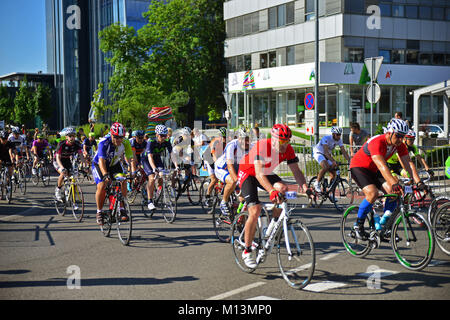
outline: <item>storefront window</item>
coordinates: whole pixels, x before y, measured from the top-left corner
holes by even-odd
[[[402,112],[403,116],[404,119],[408,119],[405,117],[407,116],[406,111],[406,96],[405,87],[401,86],[396,86],[392,87],[392,116],[397,112]]]
[[[384,124],[388,122],[389,122],[392,117],[391,109],[390,104],[390,87],[385,86],[381,86],[381,96],[379,102],[378,101],[379,107],[379,119],[378,123]]]
[[[296,103],[295,92],[293,91],[289,91],[287,95],[287,121],[288,125],[295,126],[296,126],[297,120]]]
[[[329,86],[327,89],[327,107],[328,121],[333,125],[337,125],[337,87],[335,86]]]

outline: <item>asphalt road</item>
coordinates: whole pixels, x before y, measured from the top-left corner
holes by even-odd
[[[436,248],[433,261],[427,268],[419,272],[407,270],[398,263],[388,243],[362,259],[352,257],[344,250],[339,233],[340,214],[328,203],[321,208],[301,208],[295,212],[310,229],[316,246],[316,266],[313,281],[303,290],[290,289],[280,275],[274,254],[252,274],[243,273],[234,262],[230,245],[218,242],[213,231],[211,216],[203,213],[200,207],[190,205],[184,197],[180,202],[176,221],[172,224],[166,223],[160,214],[156,213],[153,219],[144,218],[138,206],[132,206],[134,214],[133,236],[129,246],[122,246],[114,229],[110,238],[104,238],[95,222],[94,185],[83,183],[87,208],[85,218],[80,224],[69,215],[62,217],[57,215],[52,202],[55,179],[49,187],[33,186],[29,182],[26,197],[16,194],[12,204],[0,200],[0,300],[169,300],[182,301],[270,299],[299,300],[450,300],[450,257]]]

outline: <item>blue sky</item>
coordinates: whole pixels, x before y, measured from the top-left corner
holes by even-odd
[[[30,72],[47,71],[46,54],[45,5],[45,0],[0,0],[0,75],[16,72]]]

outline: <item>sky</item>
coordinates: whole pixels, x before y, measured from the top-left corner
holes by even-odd
[[[38,71],[47,72],[46,51],[46,39],[45,0],[0,0],[0,75],[3,75],[14,72],[33,72],[37,73]]]

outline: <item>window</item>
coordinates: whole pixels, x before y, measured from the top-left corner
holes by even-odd
[[[381,16],[385,16],[390,17],[392,15],[391,4],[388,4],[382,3],[378,6],[380,7]]]
[[[383,63],[391,63],[391,54],[390,50],[386,50],[383,49],[379,50],[379,55],[382,56],[383,56]]]
[[[241,56],[237,56],[236,59],[236,70],[237,72],[244,71],[244,62],[242,54]]]
[[[277,66],[276,61],[276,51],[271,51],[273,52],[269,52],[269,67],[275,67]]]
[[[358,0],[345,0],[345,12],[348,13],[356,13],[363,14],[364,12],[364,1]]]
[[[286,48],[286,65],[294,65],[295,63],[295,46],[290,46]]]
[[[277,26],[280,27],[285,25],[286,23],[286,5],[284,4],[277,7]]]
[[[441,53],[434,53],[433,56],[433,64],[438,65],[445,65],[445,54]]]
[[[305,20],[308,21],[314,19],[315,15],[315,0],[306,0],[305,13]]]
[[[392,5],[392,16],[395,17],[404,17],[405,13],[404,12],[404,6],[402,5]]]
[[[450,66],[450,54],[446,54],[446,60],[445,64],[449,66]]]
[[[236,32],[235,36],[237,36],[238,37],[243,35],[243,17],[241,16],[242,17],[237,17],[236,20]]]
[[[419,9],[419,18],[422,19],[431,19],[431,7],[420,6]]]
[[[252,69],[251,60],[251,55],[244,55],[244,67],[246,71]]]
[[[444,8],[440,7],[433,7],[432,10],[432,16],[433,20],[444,20],[444,15],[445,11]]]
[[[256,13],[251,14],[251,18],[252,22],[251,21],[252,27],[252,33],[253,33],[259,32],[259,12],[254,12]]]
[[[419,58],[419,64],[429,65],[432,64],[432,54],[430,53],[420,53]]]
[[[294,15],[295,9],[294,2],[291,2],[286,4],[286,24],[288,25],[294,23]]]
[[[450,21],[450,8],[446,8],[446,20],[449,21]]]
[[[418,17],[418,7],[416,6],[406,6],[405,9],[405,16],[406,18],[417,19]]]
[[[416,50],[407,50],[406,53],[406,63],[411,64],[418,64],[418,51]]]
[[[266,53],[262,54],[260,54],[260,67],[261,69],[269,67],[268,66],[268,54]]]
[[[251,15],[247,15],[243,16],[243,34],[246,35],[251,33],[252,31],[252,26]]]
[[[235,19],[229,19],[231,20],[227,20],[226,24],[227,38],[230,38],[235,37]]]
[[[269,11],[269,29],[273,29],[277,27],[277,8],[275,7],[271,7],[273,8],[269,8],[268,13]]]
[[[346,56],[345,58],[346,62],[363,62],[364,54],[364,49],[362,48],[346,48]]]
[[[403,50],[392,50],[391,53],[392,63],[397,64],[401,64],[405,63],[405,51]]]

